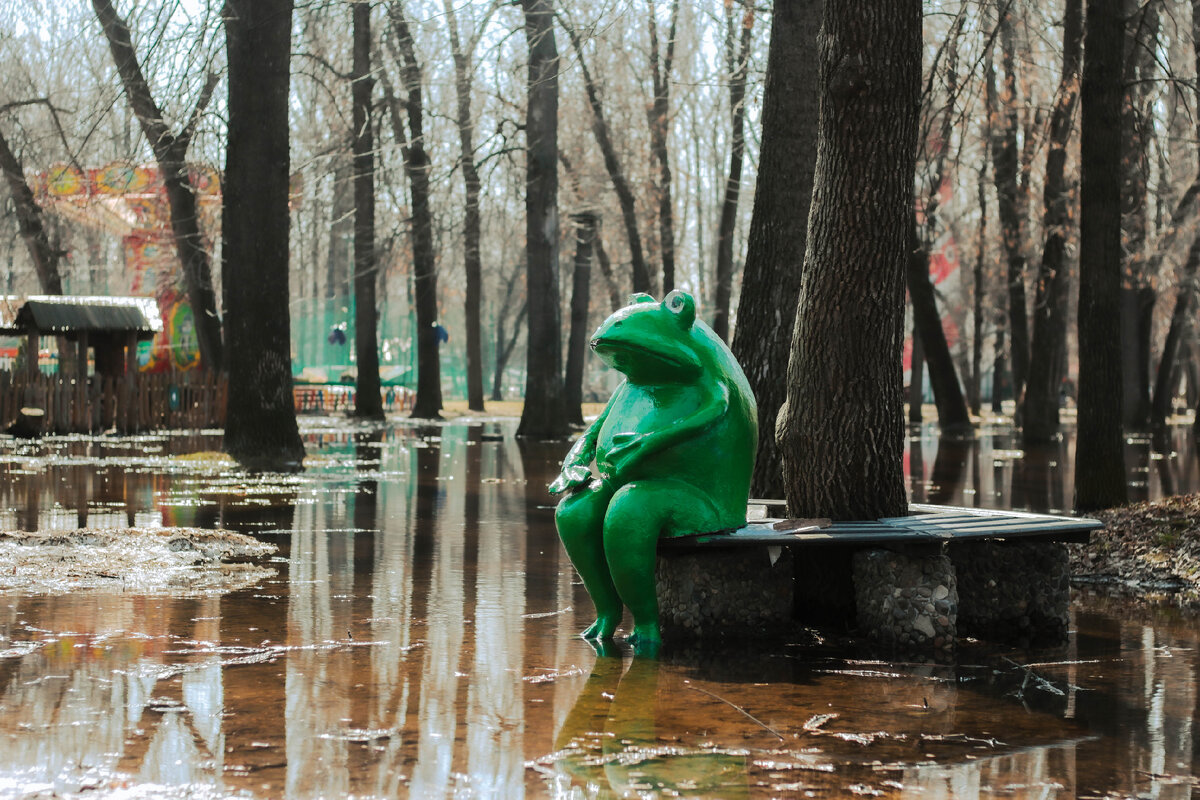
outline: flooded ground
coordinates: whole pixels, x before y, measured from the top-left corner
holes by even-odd
[[[177,525],[245,532],[280,549],[263,563],[275,574],[233,593],[180,597],[97,590],[62,595],[0,594],[0,797],[617,797],[621,796],[1023,798],[1192,797],[1200,628],[1185,613],[1076,592],[1070,643],[1051,650],[1025,651],[969,644],[949,666],[890,660],[815,630],[767,646],[725,651],[668,641],[660,661],[633,660],[623,644],[599,654],[575,634],[589,622],[590,604],[557,541],[546,487],[566,447],[514,441],[512,421],[469,421],[421,428],[400,420],[382,431],[308,420],[309,469],[299,476],[247,480],[215,455],[217,436],[178,435],[114,439],[62,438],[35,446],[0,438],[0,530]],[[1072,444],[1023,453],[1001,425],[970,441],[938,441],[930,430],[912,437],[909,459],[913,500],[1051,511],[1070,508]],[[1166,443],[1129,441],[1132,495],[1200,489],[1195,453],[1184,428]]]

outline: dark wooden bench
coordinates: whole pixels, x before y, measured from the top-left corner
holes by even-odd
[[[664,626],[697,633],[749,633],[777,628],[792,620],[821,621],[835,615],[853,619],[860,633],[905,649],[950,651],[963,635],[1009,640],[1051,640],[1064,638],[1068,620],[1069,578],[1066,542],[1087,542],[1090,532],[1103,526],[1096,519],[911,503],[909,516],[859,521],[802,520],[771,517],[751,522],[738,530],[661,540],[659,548],[659,596]],[[750,505],[782,513],[782,502],[752,500]]]

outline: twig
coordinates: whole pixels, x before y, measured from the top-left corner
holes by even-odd
[[[689,688],[707,695],[735,709],[782,741],[786,741],[785,737],[777,731],[760,720],[741,707],[714,693],[700,687],[688,684]]]

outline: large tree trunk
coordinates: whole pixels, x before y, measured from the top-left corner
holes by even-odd
[[[634,292],[652,293],[654,289],[652,277],[645,259],[638,225],[635,199],[613,143],[611,133],[601,104],[597,87],[586,62],[580,38],[574,28],[564,17],[560,16],[559,21],[567,34],[578,57],[587,97],[592,113],[592,129],[603,156],[604,162],[619,203],[629,243],[633,286]],[[521,0],[526,9],[530,8],[530,0]],[[531,325],[534,316],[531,312],[530,319]],[[557,51],[553,56],[557,61]]]
[[[740,40],[735,53],[734,42],[733,3],[727,3],[726,12],[729,16],[726,44],[727,65],[730,78],[731,144],[729,168],[719,223],[715,284],[715,304],[712,328],[724,341],[729,338],[733,266],[733,252],[744,150],[745,93],[749,53],[754,16],[753,6],[746,5],[742,19]]]
[[[660,244],[662,256],[662,289],[664,296],[675,288],[675,244],[672,178],[668,146],[668,137],[670,126],[670,85],[680,4],[679,0],[672,0],[665,55],[660,60],[655,7],[655,0],[648,0],[648,13],[654,98],[648,112],[652,152],[658,165],[658,213]]]
[[[999,97],[999,124],[992,127],[992,146],[994,181],[996,186],[1003,247],[1007,265],[1006,279],[1008,292],[1007,325],[1010,342],[1013,398],[1018,398],[1024,386],[1028,359],[1028,340],[1024,281],[1025,259],[1023,249],[1024,205],[1019,184],[1020,158],[1017,141],[1018,120],[1017,116],[1016,45],[1013,18],[1013,4],[1009,4],[1001,15],[999,25],[1004,73],[1004,85]],[[995,88],[989,85],[989,92]]]
[[[1179,285],[1167,335],[1165,339],[1156,376],[1151,417],[1152,427],[1161,430],[1172,411],[1172,404],[1178,382],[1176,368],[1183,338],[1191,321],[1192,296],[1196,290],[1195,281],[1200,261],[1200,236],[1193,240],[1184,265],[1182,279]]]
[[[1064,19],[1064,45],[1063,68],[1056,105],[1051,115],[1049,145],[1043,195],[1045,240],[1037,279],[1031,359],[1022,412],[1023,438],[1026,444],[1051,440],[1058,432],[1061,369],[1066,342],[1067,266],[1064,258],[1068,228],[1071,223],[1069,188],[1065,168],[1077,93],[1082,35],[1082,0],[1067,0]]]
[[[583,425],[582,404],[582,389],[588,342],[591,333],[588,323],[588,314],[590,302],[591,262],[597,232],[598,216],[590,211],[571,215],[576,227],[576,245],[571,303],[571,315],[567,357],[565,395],[568,420],[575,425]]]
[[[406,97],[403,103],[408,123],[408,139],[403,148],[403,159],[411,190],[412,216],[411,234],[413,251],[414,297],[417,331],[417,391],[411,416],[419,418],[440,418],[442,403],[439,346],[437,331],[438,320],[436,263],[433,240],[433,224],[430,200],[430,160],[425,146],[423,116],[422,68],[416,58],[412,36],[400,1],[389,5],[389,17],[403,62],[402,73]]]
[[[920,0],[898,0],[883,4],[827,0],[819,45],[821,62],[819,139],[806,257],[788,377],[788,393],[781,433],[788,507],[793,516],[863,519],[904,515],[907,507],[902,467],[904,432],[901,361],[903,337],[904,277],[910,232],[921,81],[922,18]]]
[[[43,220],[43,212],[26,180],[23,166],[4,136],[0,132],[0,169],[8,187],[18,225],[18,229],[29,253],[41,291],[46,294],[62,295],[62,282],[59,265],[63,252],[51,245]]]
[[[1155,292],[1151,285],[1146,248],[1149,223],[1148,194],[1149,154],[1152,126],[1150,99],[1156,70],[1155,52],[1159,20],[1156,3],[1150,2],[1140,8],[1137,0],[1124,0],[1124,13],[1126,20],[1124,79],[1125,91],[1121,122],[1123,145],[1122,170],[1122,234],[1123,274],[1120,305],[1122,340],[1124,424],[1128,430],[1148,426],[1150,414],[1150,328]]]
[[[1091,511],[1124,503],[1127,496],[1123,456],[1121,371],[1119,313],[1121,273],[1120,219],[1121,207],[1120,187],[1122,79],[1121,59],[1123,32],[1120,0],[1088,0],[1086,14],[1082,87],[1080,251],[1078,424],[1075,466],[1075,506],[1078,511]]]
[[[222,226],[222,283],[224,299],[229,387],[224,444],[226,451],[242,464],[254,470],[300,470],[304,453],[296,422],[290,355],[289,278],[289,69],[293,0],[227,0],[224,11],[228,65],[228,123]],[[253,265],[252,275],[246,275],[246,265]]]
[[[195,188],[191,182],[185,160],[192,136],[218,82],[218,75],[210,74],[186,123],[177,135],[169,131],[142,72],[127,23],[117,14],[110,0],[92,0],[92,6],[103,28],[115,64],[131,107],[155,155],[167,197],[173,238],[182,266],[190,304],[192,308],[203,367],[219,371],[224,368],[220,319],[217,313],[209,254],[199,227]]]
[[[482,272],[480,243],[481,239],[481,224],[480,205],[481,183],[475,161],[474,122],[471,111],[473,39],[470,50],[464,50],[460,38],[452,0],[444,0],[443,6],[449,27],[455,68],[456,106],[456,119],[460,140],[460,162],[464,183],[464,247],[466,343],[466,362],[468,410],[484,412],[481,320]]]
[[[351,78],[352,102],[355,221],[354,228],[355,341],[357,374],[354,416],[369,419],[383,419],[377,336],[377,313],[376,304],[377,264],[374,245],[375,225],[373,126],[371,118],[371,97],[374,81],[371,75],[370,53],[372,43],[370,29],[370,3],[355,3],[352,7],[353,61]]]
[[[819,59],[816,48],[823,0],[805,0],[778,4],[773,12],[763,104],[763,135],[742,286],[732,350],[746,374],[757,401],[759,418],[759,443],[750,493],[754,497],[779,498],[784,496],[782,464],[775,438],[775,423],[788,389],[779,377],[789,358],[804,258],[809,206],[812,195],[817,140]]]
[[[551,0],[521,0],[529,53],[526,125],[527,174],[526,179],[526,244],[528,321],[526,390],[522,415],[516,435],[547,439],[564,437],[568,432],[563,382],[558,276],[558,253],[557,168],[558,56],[553,29],[553,8]]]

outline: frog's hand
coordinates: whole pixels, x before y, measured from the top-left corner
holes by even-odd
[[[606,460],[614,474],[619,474],[629,469],[644,458],[656,452],[668,449],[700,434],[725,417],[730,407],[730,394],[727,385],[720,383],[718,392],[692,414],[654,431],[643,433],[617,444],[608,451]]]
[[[597,439],[601,428],[614,402],[623,389],[623,383],[615,392],[601,413],[584,432],[568,452],[563,461],[563,470],[549,488],[550,494],[558,494],[587,484],[591,478],[589,466],[595,457]]]
[[[561,473],[549,487],[549,492],[555,495],[587,485],[592,479],[591,473],[587,466],[575,465],[571,466],[565,466]]]

